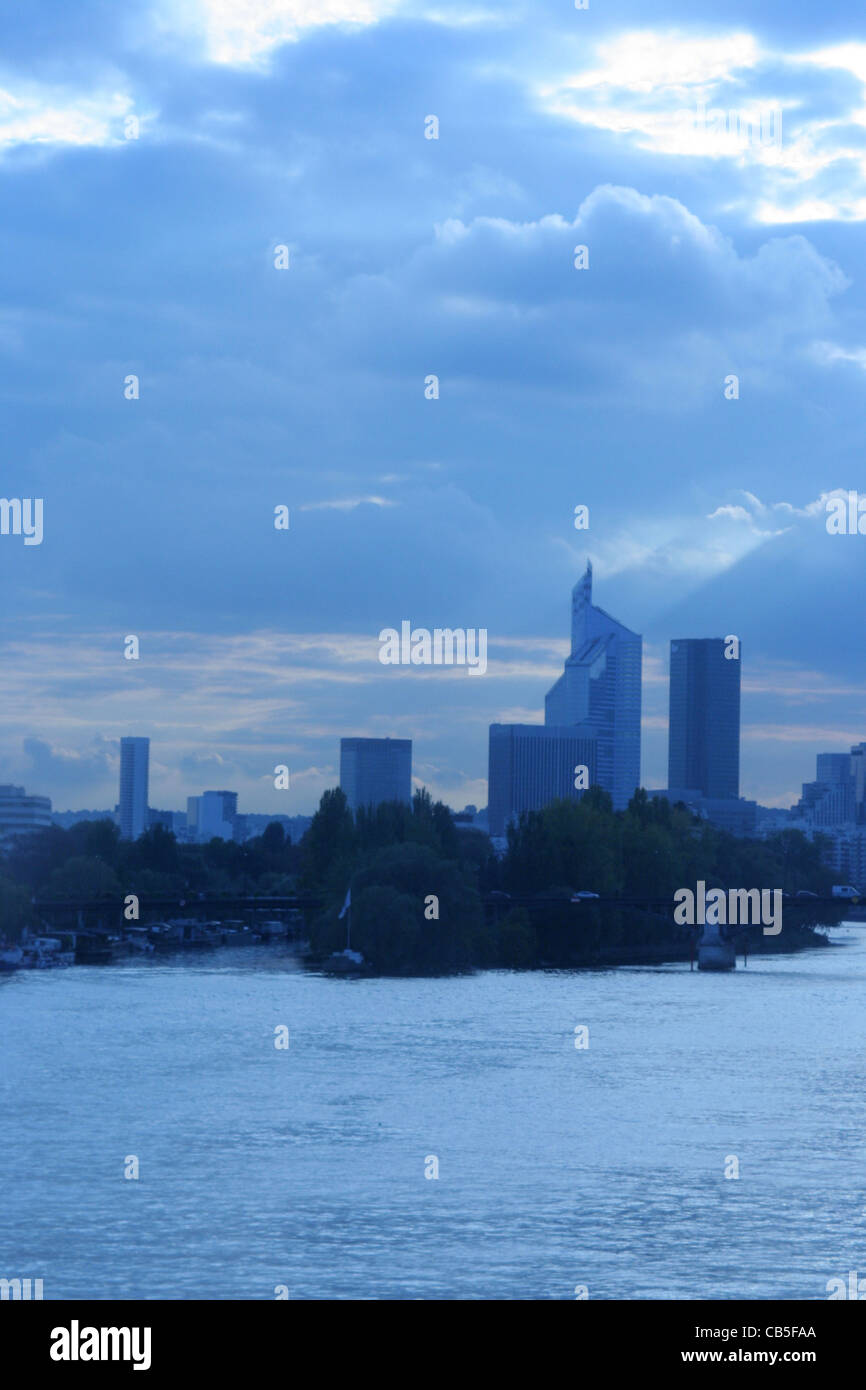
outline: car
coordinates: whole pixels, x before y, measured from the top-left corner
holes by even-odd
[[[572,903],[592,899],[599,899],[599,894],[587,891],[578,891],[573,893],[570,900]]]
[[[838,898],[855,901],[861,896],[858,888],[851,885],[833,885],[831,891],[833,897]]]
[[[492,899],[510,900],[511,896],[510,894],[501,890],[491,890],[488,896]]]
[[[807,890],[799,890],[794,896],[798,899],[817,899],[818,895]]]

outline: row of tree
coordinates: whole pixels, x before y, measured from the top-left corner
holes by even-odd
[[[148,897],[286,895],[299,890],[322,901],[309,923],[312,946],[320,954],[346,946],[346,920],[338,915],[349,887],[352,895],[352,943],[378,970],[415,973],[487,965],[560,964],[575,960],[577,915],[565,906],[575,889],[610,897],[672,899],[675,891],[703,879],[708,887],[776,888],[829,895],[833,875],[822,863],[822,843],[785,831],[761,841],[739,839],[697,819],[685,808],[637,792],[625,812],[614,812],[609,795],[595,787],[579,801],[560,801],[525,815],[509,830],[506,854],[497,859],[487,835],[456,825],[448,808],[420,790],[409,805],[394,802],[352,813],[340,788],[326,791],[304,839],[294,846],[279,823],[271,823],[262,835],[241,845],[216,839],[205,845],[184,845],[162,827],[152,827],[134,843],[122,841],[112,821],[80,822],[68,830],[53,828],[17,839],[6,849],[0,869],[0,934],[13,938],[35,921],[34,899],[77,902],[115,899],[134,892],[145,907]],[[643,943],[673,929],[660,918],[622,910],[593,908],[580,915],[580,951]],[[541,912],[508,909],[507,896],[564,900],[561,910],[547,903]],[[499,911],[485,913],[482,896],[496,891]]]

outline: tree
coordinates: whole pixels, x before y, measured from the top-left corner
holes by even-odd
[[[340,787],[324,791],[318,808],[302,841],[302,871],[306,883],[312,888],[321,888],[327,884],[337,863],[351,859],[356,841],[354,824],[344,793]]]
[[[29,926],[35,918],[27,889],[4,877],[0,877],[0,942],[5,938],[11,941],[19,940],[25,927]]]
[[[68,900],[77,903],[95,901],[100,899],[119,898],[121,894],[121,885],[114,871],[100,860],[94,857],[78,856],[68,859],[64,865],[53,870],[44,889],[45,900],[59,901]]]

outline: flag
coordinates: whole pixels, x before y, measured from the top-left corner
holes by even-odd
[[[346,914],[351,904],[351,889],[349,888],[347,892],[343,906],[339,914],[339,919],[342,919]]]

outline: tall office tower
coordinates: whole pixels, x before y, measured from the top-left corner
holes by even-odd
[[[574,787],[578,767],[587,768],[587,777],[578,779],[585,785],[592,786],[597,782],[596,763],[597,758],[596,739],[576,726],[560,727],[545,725],[494,725],[489,727],[489,783],[488,820],[491,837],[504,837],[508,824],[518,820],[521,812],[541,809],[556,799],[579,799],[584,793]]]
[[[123,839],[136,840],[147,829],[148,794],[149,738],[125,737],[121,739],[120,762],[120,785],[119,800],[120,832]]]
[[[218,791],[206,791],[197,798],[196,835],[198,840],[205,843],[214,838],[229,840],[233,838],[238,796],[235,792],[220,790]]]
[[[547,694],[545,702],[545,725],[558,727],[579,725],[586,736],[595,737],[597,745],[596,782],[610,793],[615,809],[625,809],[640,781],[642,638],[592,604],[592,567],[588,561],[586,572],[573,589],[571,650],[562,675]]]
[[[670,647],[669,730],[669,757],[668,788],[673,789],[689,788],[711,799],[739,798],[740,694],[741,660],[725,658],[726,642],[723,638],[673,640]]]
[[[342,738],[340,744],[340,785],[346,796],[349,808],[354,812],[360,807],[373,806],[386,801],[411,802],[411,790],[412,740],[380,738]]]
[[[855,818],[859,823],[863,823],[866,818],[866,743],[861,743],[852,746],[850,754],[850,771],[854,784]]]
[[[852,775],[851,753],[824,753],[816,755],[816,781],[829,786],[847,782]]]

